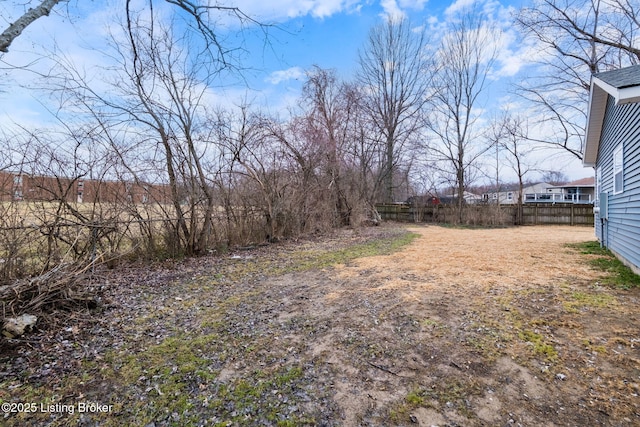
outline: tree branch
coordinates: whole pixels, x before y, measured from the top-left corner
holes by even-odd
[[[43,0],[39,6],[30,9],[20,17],[6,29],[2,33],[0,36],[0,52],[8,53],[8,49],[11,44],[24,30],[28,26],[36,20],[44,16],[48,16],[53,8],[62,1],[68,1],[66,0]]]

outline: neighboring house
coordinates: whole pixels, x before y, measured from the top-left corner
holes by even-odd
[[[532,202],[546,202],[552,199],[551,194],[560,192],[553,185],[546,183],[536,183],[534,184],[530,184],[523,187],[523,203]],[[486,193],[482,195],[484,203],[514,204],[518,204],[519,185],[515,184],[512,184],[501,187],[501,191]]]
[[[524,194],[524,203],[561,203],[584,204],[590,204],[594,202],[595,186],[595,178],[589,177],[574,181],[565,184],[559,185],[539,184],[535,187],[525,189]]]
[[[463,198],[466,204],[476,204],[482,202],[482,196],[468,191],[464,191]],[[455,204],[457,200],[457,193],[455,192],[450,196],[441,196],[440,199],[443,204]]]
[[[574,181],[561,185],[556,186],[560,191],[564,203],[591,204],[596,199],[595,194],[595,177],[592,176]]]
[[[534,203],[561,202],[561,190],[552,184],[542,182],[527,186],[523,190],[524,195],[523,200],[524,203]]]
[[[482,194],[482,203],[499,204],[503,205],[508,204],[516,204],[518,199],[518,184],[510,184],[508,185],[503,185],[500,187],[500,191],[496,192],[496,191]]]
[[[593,203],[594,199],[594,178],[585,178],[562,185],[554,185],[546,183],[538,183],[529,185],[523,188],[523,203],[562,203],[585,204]],[[502,188],[500,192],[487,193],[483,194],[483,201],[486,203],[517,204],[519,191],[517,185],[512,184]]]
[[[596,177],[596,187],[595,231],[600,242],[636,271],[640,273],[640,65],[596,74],[592,77],[588,113],[587,131],[583,149],[583,165],[595,167]]]
[[[453,195],[444,195],[436,196],[432,194],[428,194],[419,196],[411,196],[403,203],[415,207],[431,207],[439,205],[455,205],[458,200],[457,195],[454,191]],[[464,203],[471,204],[479,203],[482,197],[471,192],[465,191],[464,194]]]
[[[466,203],[471,204],[476,204],[481,203],[482,199],[481,195],[476,194],[468,191],[465,191],[463,197]]]

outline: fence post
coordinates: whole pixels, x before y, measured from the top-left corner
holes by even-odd
[[[571,224],[570,224],[571,226],[575,225],[574,222],[574,206],[576,205],[572,204],[571,207],[571,221],[570,219]]]

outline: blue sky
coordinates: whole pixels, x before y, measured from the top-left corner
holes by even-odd
[[[313,65],[337,70],[340,77],[348,80],[353,77],[358,65],[358,49],[363,47],[370,28],[390,14],[407,16],[414,25],[426,25],[435,43],[452,10],[469,4],[472,0],[443,1],[429,0],[268,0],[238,0],[233,4],[257,20],[276,25],[270,29],[269,44],[265,45],[260,31],[247,31],[245,40],[248,51],[242,63],[253,71],[245,72],[246,84],[230,84],[216,88],[218,103],[236,105],[248,99],[273,112],[283,111],[297,100],[305,71]],[[70,16],[63,9],[34,23],[10,48],[10,52],[0,57],[4,62],[14,65],[24,65],[37,58],[39,54],[55,49],[77,62],[88,75],[99,72],[95,65],[110,63],[99,49],[107,32],[106,24],[113,21],[115,12],[122,9],[124,1],[109,0],[104,2],[70,1]],[[502,30],[502,37],[496,43],[500,53],[483,108],[494,112],[508,104],[513,109],[522,108],[519,100],[509,92],[511,83],[521,81],[536,70],[531,61],[542,55],[535,44],[521,40],[511,22],[512,14],[522,5],[521,1],[482,0],[483,9]],[[0,83],[0,126],[8,126],[15,122],[30,128],[48,120],[48,113],[42,109],[43,93],[37,90],[38,80],[31,72],[13,69],[2,71],[4,83]],[[582,168],[580,163],[561,153],[539,152],[540,158],[549,157],[541,166],[555,169],[562,168],[572,180],[590,175],[592,170]],[[0,25],[3,29],[20,10],[9,0],[0,3]],[[229,24],[233,35],[237,28],[223,20],[222,25]],[[45,63],[30,68],[44,70]]]
[[[425,25],[432,28],[434,44],[438,42],[438,30],[447,19],[446,10],[460,3],[468,3],[464,0],[457,3],[446,1],[403,1],[399,6],[395,1],[387,2],[360,2],[347,5],[331,14],[318,16],[324,9],[315,12],[313,8],[308,14],[291,18],[277,18],[282,30],[272,29],[272,44],[275,54],[266,51],[261,59],[259,48],[254,59],[256,64],[264,61],[264,80],[275,85],[285,85],[294,83],[285,79],[287,75],[293,79],[300,78],[302,72],[315,64],[325,68],[336,68],[341,77],[348,79],[353,76],[358,66],[358,50],[365,45],[369,29],[390,13],[400,13],[409,18],[414,25]],[[495,1],[489,1],[493,13],[502,15],[497,19],[506,19],[515,9],[508,4],[501,4]],[[510,58],[501,57],[505,64],[511,60],[510,64],[520,70],[524,64],[518,52]],[[508,28],[506,20],[501,23]],[[316,2],[319,8],[323,2]]]

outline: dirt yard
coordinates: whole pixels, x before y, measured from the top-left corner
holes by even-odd
[[[592,227],[530,227],[495,229],[458,229],[435,226],[411,227],[387,226],[357,231],[345,230],[330,238],[288,243],[221,256],[195,259],[147,270],[133,268],[104,273],[105,303],[101,313],[72,318],[67,326],[39,331],[24,342],[1,343],[0,400],[4,403],[38,403],[36,414],[9,410],[0,421],[7,425],[136,425],[152,427],[169,425],[378,426],[611,426],[640,425],[640,349],[638,288],[626,290],[603,284],[603,276],[588,265],[589,256],[566,244],[594,240]],[[79,412],[81,401],[102,405],[109,411]]]

